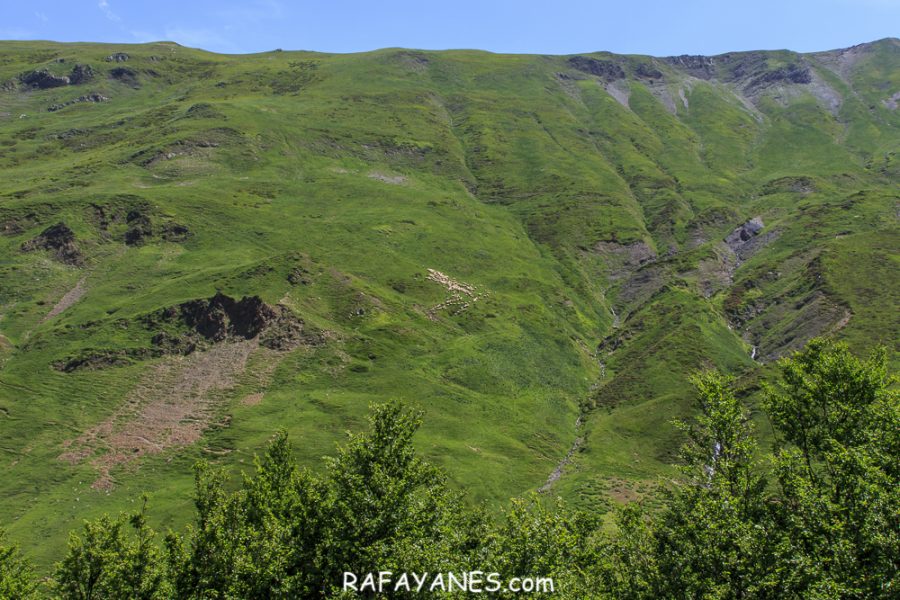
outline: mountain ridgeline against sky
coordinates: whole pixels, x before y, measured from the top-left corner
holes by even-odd
[[[598,511],[647,494],[672,467],[682,437],[669,423],[692,410],[691,372],[712,367],[734,374],[751,406],[776,361],[815,336],[836,336],[862,352],[880,343],[897,350],[900,106],[900,40],[887,39],[842,50],[805,54],[782,51],[658,58],[595,53],[572,56],[498,55],[474,51],[432,52],[392,49],[347,56],[290,51],[227,57],[166,43],[125,45],[0,42],[0,470],[0,522],[42,562],[59,558],[66,533],[84,518],[123,508],[147,490],[161,525],[181,525],[189,511],[193,463],[200,457],[239,471],[280,427],[289,431],[302,463],[318,468],[347,430],[363,428],[370,403],[396,397],[426,411],[416,445],[476,499],[504,500],[536,488]]]

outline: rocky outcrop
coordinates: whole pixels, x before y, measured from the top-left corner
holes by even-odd
[[[188,301],[144,316],[139,321],[153,333],[149,347],[125,348],[89,348],[52,363],[53,368],[66,373],[84,370],[95,370],[129,365],[137,361],[170,356],[185,356],[209,351],[223,343],[245,343],[249,340],[271,350],[286,351],[302,346],[316,346],[325,342],[322,334],[306,327],[303,321],[285,306],[267,304],[258,296],[245,296],[239,300],[218,292],[210,298]]]
[[[898,103],[900,103],[900,90],[882,101],[882,104],[887,108],[891,110],[896,110],[898,107]]]
[[[757,216],[734,229],[724,240],[732,251],[736,251],[744,244],[759,233],[763,229],[764,224],[761,218]]]
[[[167,223],[161,226],[160,237],[167,242],[183,242],[190,238],[192,234],[187,226],[177,223]]]
[[[761,73],[750,80],[746,87],[749,92],[757,89],[771,86],[777,84],[808,84],[812,82],[812,76],[809,68],[803,65],[794,63]]]
[[[54,112],[62,109],[74,104],[86,102],[89,103],[100,103],[109,101],[109,98],[97,93],[93,93],[81,96],[80,96],[64,103],[59,103],[49,106],[47,110],[50,112]]]
[[[135,197],[123,197],[128,201],[122,204],[96,204],[92,205],[93,212],[92,217],[97,226],[103,233],[105,239],[111,239],[109,231],[111,226],[125,224],[125,231],[121,238],[124,243],[129,246],[140,246],[158,239],[168,242],[184,242],[191,237],[192,233],[188,227],[176,222],[161,220],[156,216],[154,207],[142,199]]]
[[[106,57],[106,62],[113,62],[120,63],[128,61],[130,57],[127,53],[121,52],[117,52]]]
[[[663,73],[650,64],[644,63],[640,63],[635,69],[635,75],[640,78],[654,80],[663,78]]]
[[[568,64],[572,67],[578,70],[601,78],[608,82],[625,78],[625,73],[621,67],[615,62],[608,60],[601,60],[583,56],[575,56],[568,59]]]
[[[124,236],[124,241],[126,245],[133,246],[138,246],[143,244],[147,239],[153,235],[153,228],[150,218],[145,212],[136,209],[129,211],[126,217],[126,222],[128,226]]]
[[[208,340],[215,342],[221,341],[231,336],[249,339],[257,336],[267,324],[276,318],[276,311],[257,296],[247,297],[237,300],[221,293],[217,293],[209,299],[195,300],[183,303],[168,310],[172,317],[176,316]]]
[[[80,267],[83,263],[83,256],[76,242],[76,235],[65,223],[61,222],[47,228],[36,237],[22,244],[21,251],[30,252],[38,250],[48,250],[53,252],[54,258],[66,264]]]
[[[716,74],[716,70],[713,58],[705,56],[695,55],[679,55],[681,56],[667,57],[662,60],[686,72],[690,75],[697,78],[707,80],[712,79]]]
[[[316,345],[322,342],[321,336],[306,329],[302,320],[297,317],[286,307],[280,305],[272,306],[266,303],[258,296],[246,296],[238,300],[218,292],[209,299],[192,300],[164,310],[157,314],[157,318],[164,322],[180,321],[208,342],[216,343],[231,339],[250,339],[258,337],[262,346],[277,350],[286,350],[303,345]],[[171,341],[161,337],[159,341],[171,345]]]
[[[772,230],[761,234],[764,227],[763,221],[759,216],[754,218],[733,230],[724,240],[729,249],[734,253],[738,260],[738,264],[748,259],[764,246],[777,238],[781,233],[777,230]]]
[[[655,260],[657,256],[653,249],[645,242],[639,241],[623,244],[612,241],[600,241],[595,244],[594,251],[603,257],[609,271],[610,279],[617,279],[629,274],[648,262]]]
[[[70,83],[74,85],[81,84],[91,81],[94,77],[94,71],[90,65],[82,64],[76,64],[69,76]]]
[[[35,89],[47,89],[85,83],[93,79],[94,72],[91,66],[86,64],[76,64],[68,76],[62,75],[57,75],[46,69],[38,69],[23,74],[19,76],[19,81],[23,84],[31,87]]]
[[[28,72],[20,76],[19,80],[22,84],[30,86],[36,89],[46,89],[66,86],[70,84],[70,79],[66,76],[58,76],[45,69],[41,69]]]

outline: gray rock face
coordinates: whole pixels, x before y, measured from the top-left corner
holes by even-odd
[[[712,79],[715,75],[716,71],[712,57],[696,55],[681,55],[662,59],[670,64],[679,68],[685,71],[689,74],[700,79]]]
[[[65,223],[61,222],[47,228],[36,237],[22,244],[21,249],[24,253],[39,250],[50,250],[56,259],[63,263],[80,267],[83,263],[83,256],[76,242],[76,235]]]
[[[610,241],[599,241],[594,246],[594,251],[602,256],[609,270],[609,276],[613,279],[619,279],[632,273],[645,264],[654,261],[657,257],[656,253],[646,242],[638,241],[626,244]]]
[[[644,63],[640,63],[635,70],[635,75],[640,78],[655,80],[663,78],[663,73],[651,65]]]
[[[757,216],[740,226],[734,229],[724,240],[725,244],[734,252],[740,262],[749,258],[761,248],[778,237],[780,232],[776,230],[770,231],[762,235],[759,235],[765,226],[761,218]]]
[[[600,77],[607,81],[612,81],[625,78],[625,74],[623,70],[617,63],[607,60],[600,60],[588,57],[580,56],[575,56],[568,59],[568,64],[577,70]]]
[[[764,224],[761,218],[757,216],[740,226],[734,229],[724,240],[727,245],[733,250],[740,246],[758,234],[763,229]]]
[[[58,76],[51,73],[45,69],[31,71],[20,76],[21,83],[39,89],[46,89],[65,86],[70,84],[70,78],[65,76]]]
[[[75,85],[85,83],[93,79],[94,75],[94,71],[90,65],[80,64],[76,64],[69,77],[70,83]]]
[[[106,62],[115,62],[119,63],[128,61],[130,57],[127,53],[122,52],[118,52],[110,55],[106,57]]]
[[[812,79],[810,69],[804,65],[796,64],[791,64],[772,70],[763,72],[751,80],[747,87],[751,89],[768,86],[780,83],[807,84],[811,83]]]
[[[64,103],[60,103],[49,106],[47,110],[50,112],[55,112],[73,104],[85,102],[92,103],[97,103],[109,101],[109,98],[97,93],[92,93],[78,97]]]
[[[94,71],[90,65],[82,64],[75,64],[69,76],[56,75],[45,69],[38,69],[23,74],[19,76],[19,81],[24,84],[39,89],[45,89],[66,86],[72,84],[79,84],[89,82],[94,76]]]

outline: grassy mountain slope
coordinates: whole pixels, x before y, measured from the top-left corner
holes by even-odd
[[[361,427],[368,403],[399,397],[427,410],[418,445],[476,499],[501,500],[542,486],[573,447],[549,490],[598,509],[638,495],[670,466],[679,440],[668,423],[690,407],[689,372],[712,365],[743,377],[750,394],[770,362],[816,335],[839,335],[862,349],[881,342],[896,350],[900,41],[889,39],[844,50],[802,55],[784,51],[667,58],[598,54],[564,57],[388,49],[350,56],[287,51],[228,57],[163,43],[129,46],[3,41],[0,66],[0,430],[2,434],[0,520],[42,562],[58,558],[66,532],[82,518],[122,507],[147,489],[163,524],[180,524],[192,482],[190,464],[202,457],[240,470],[278,426],[288,429],[305,462],[317,469],[346,429]]]

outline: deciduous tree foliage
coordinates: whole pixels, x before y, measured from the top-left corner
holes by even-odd
[[[195,599],[359,597],[340,591],[343,572],[500,572],[503,577],[528,576],[553,577],[558,597],[758,599],[779,598],[896,598],[900,592],[900,481],[900,406],[882,349],[863,362],[844,346],[816,340],[800,353],[780,363],[781,381],[766,389],[764,407],[778,438],[773,454],[760,453],[747,410],[733,393],[731,379],[714,372],[694,376],[700,408],[694,422],[677,424],[686,435],[680,476],[661,492],[661,508],[650,510],[635,502],[620,509],[611,533],[596,517],[534,496],[516,500],[496,519],[449,488],[443,473],[416,455],[412,441],[421,416],[396,403],[373,407],[370,431],[352,435],[319,476],[297,467],[286,433],[278,433],[235,492],[225,491],[225,474],[202,463],[196,469],[196,520],[184,533],[169,532],[161,546],[145,521],[145,511],[86,523],[81,533],[71,535],[68,554],[57,567],[51,594],[66,599],[142,598],[191,598]],[[33,574],[14,548],[0,547],[0,598],[27,598],[37,588]]]
[[[37,585],[33,572],[28,563],[24,560],[16,546],[8,546],[4,544],[5,532],[0,528],[0,600],[26,599],[35,597]]]

